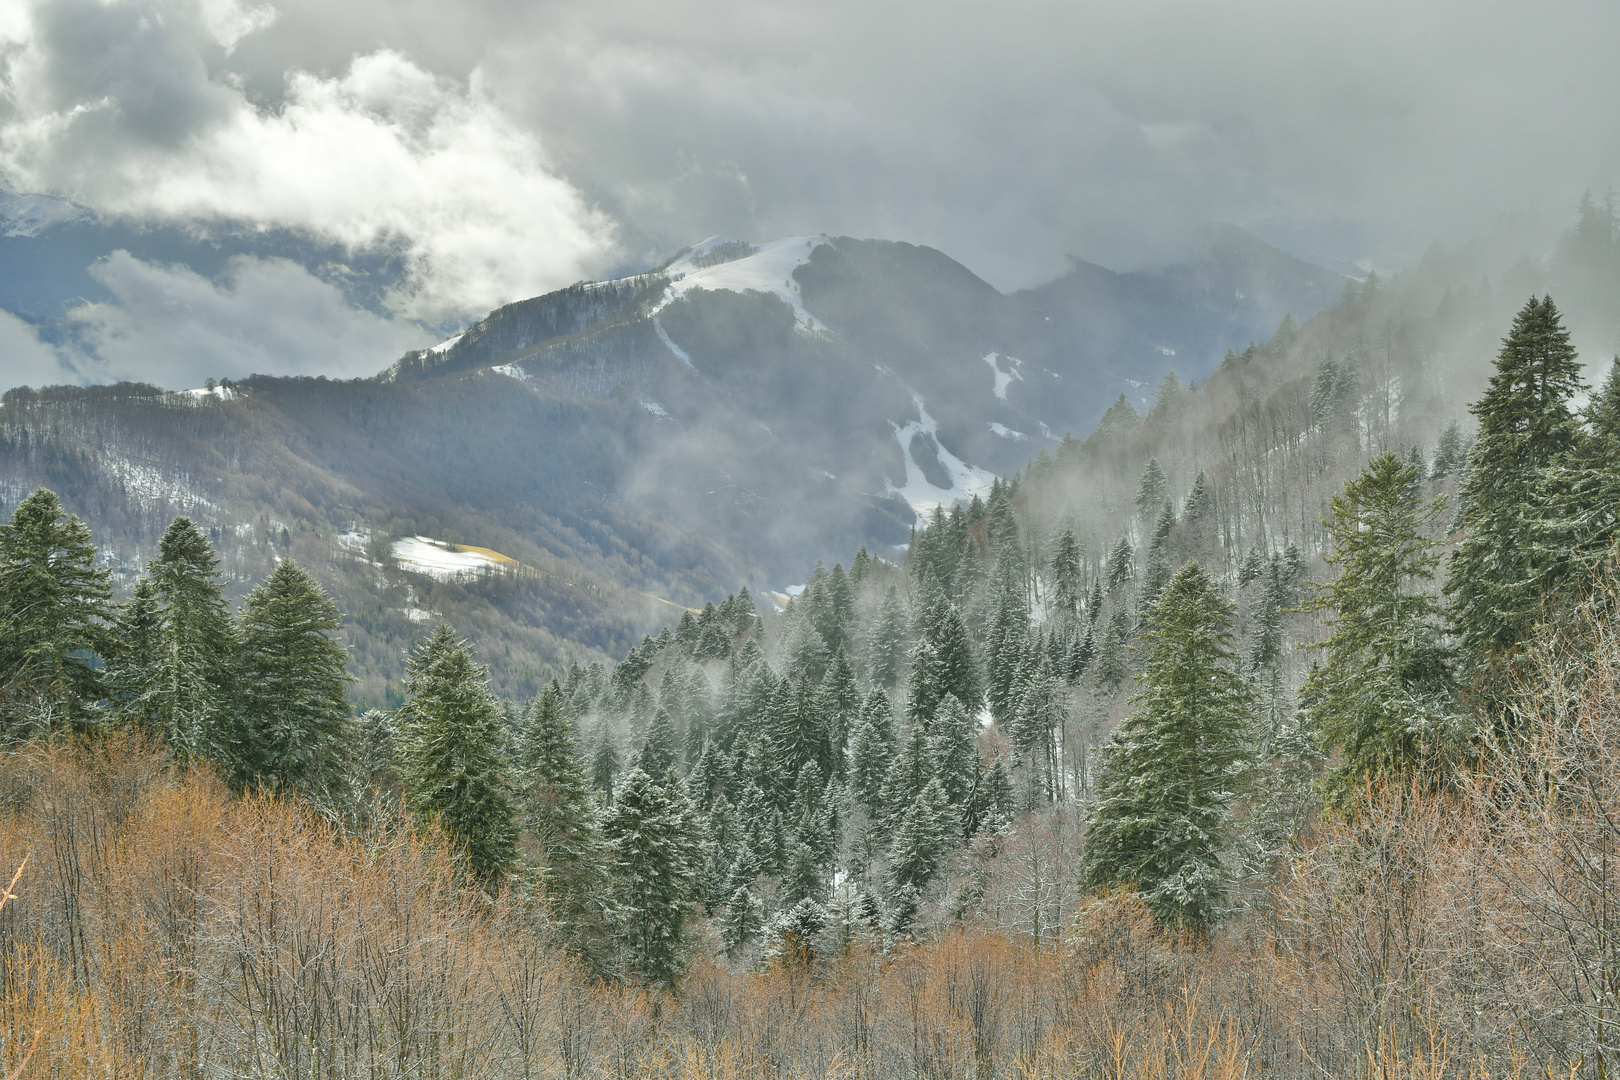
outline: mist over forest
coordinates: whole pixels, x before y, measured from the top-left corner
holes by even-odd
[[[925,18],[906,6],[455,5],[29,0],[0,19],[0,885],[0,1073],[29,1077],[971,1078],[1608,1077],[1620,1053],[1620,829],[1620,202],[1612,9],[1571,1],[1536,13],[1430,6],[1032,6]]]

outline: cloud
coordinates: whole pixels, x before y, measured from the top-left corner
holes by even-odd
[[[324,375],[335,378],[373,375],[406,351],[432,341],[418,325],[350,307],[339,288],[316,277],[294,262],[281,258],[234,257],[217,279],[210,279],[182,266],[155,265],[120,251],[93,266],[92,275],[112,294],[111,302],[82,304],[71,311],[66,322],[80,358],[78,366],[92,381],[139,380],[175,389],[200,385],[207,378],[238,378],[255,373]]]
[[[77,384],[86,381],[53,348],[40,340],[33,326],[11,313],[0,309],[0,391],[24,384],[36,385]]]
[[[357,54],[342,72],[327,77],[289,66],[274,101],[253,101],[241,74],[228,67],[232,50],[245,38],[275,22],[272,9],[229,2],[52,0],[29,8],[29,18],[0,26],[5,108],[0,111],[0,171],[14,189],[64,194],[103,213],[157,221],[230,222],[297,230],[359,250],[397,251],[406,272],[386,300],[397,313],[432,323],[464,317],[577,280],[612,251],[612,223],[548,166],[538,135],[514,123],[490,97],[479,70],[460,81],[432,73],[391,48]]]

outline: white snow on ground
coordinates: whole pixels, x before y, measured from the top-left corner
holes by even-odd
[[[465,335],[458,334],[426,350],[429,354],[442,354],[446,352],[456,344]]]
[[[653,325],[659,337],[663,342],[679,360],[689,368],[695,370],[695,366],[687,353],[674,343],[662,325],[656,313],[652,317]]]
[[[523,382],[529,381],[531,376],[515,364],[506,364],[489,368],[493,372]]]
[[[345,549],[363,551],[370,544],[372,537],[372,531],[368,527],[358,524],[354,524],[341,533],[337,534],[335,538],[338,544]]]
[[[1023,361],[1010,356],[1003,356],[996,352],[990,352],[982,358],[990,367],[994,375],[994,394],[999,400],[1006,401],[1008,389],[1012,380],[1025,381],[1021,371]],[[1008,369],[1004,371],[1000,365],[1001,360],[1007,361]]]
[[[988,426],[991,432],[999,437],[1015,441],[1028,441],[1029,436],[1024,433],[1011,429],[998,422],[990,422]]]
[[[657,402],[641,398],[640,403],[643,408],[654,416],[660,419],[667,419],[671,416],[666,409]]]
[[[695,266],[695,262],[718,247],[731,241],[716,235],[707,239],[674,261],[664,271],[672,280],[655,312],[695,290],[746,292],[755,291],[775,295],[793,307],[799,330],[809,333],[825,333],[828,328],[806,310],[798,284],[793,278],[794,271],[807,262],[815,248],[828,242],[824,236],[795,236],[755,246],[752,254],[733,260],[706,266]],[[682,358],[686,359],[659,326],[660,337]]]
[[[901,381],[901,386],[911,394],[920,418],[902,425],[890,422],[902,451],[906,470],[905,483],[898,487],[886,477],[886,493],[899,494],[919,517],[926,517],[936,507],[948,507],[970,501],[974,495],[987,496],[995,478],[991,472],[968,464],[953,454],[939,441],[936,422],[927,411],[922,396]],[[911,447],[913,436],[924,432],[932,438],[937,448],[938,460],[952,479],[952,487],[944,490],[930,482],[923,470],[913,457]],[[893,376],[892,372],[880,365],[878,371]]]
[[[235,400],[238,395],[234,389],[222,386],[216,386],[212,388],[197,388],[178,391],[179,396],[195,401],[199,401],[210,398],[224,401]]]
[[[391,553],[400,569],[429,576],[442,581],[466,580],[486,574],[514,570],[517,564],[507,557],[485,549],[458,547],[420,535],[395,541],[391,546]]]

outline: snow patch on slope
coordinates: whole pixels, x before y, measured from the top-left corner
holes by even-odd
[[[988,426],[991,432],[999,437],[1015,441],[1029,441],[1029,436],[1024,433],[1011,429],[998,422],[990,422]]]
[[[990,367],[994,376],[993,392],[998,399],[1006,402],[1008,389],[1012,380],[1025,381],[1021,370],[1023,361],[1010,356],[1003,356],[996,352],[990,352],[982,358]],[[1009,366],[1004,371],[1000,364],[1000,360],[1005,360]]]
[[[680,361],[689,368],[696,370],[690,356],[682,349],[673,342],[656,314],[652,316],[653,325],[657,334],[662,341]],[[669,301],[665,300],[660,306],[660,308]]]
[[[391,546],[391,553],[400,569],[434,578],[441,581],[463,581],[494,573],[512,572],[518,568],[516,560],[489,549],[454,545],[419,535],[395,541]]]
[[[695,290],[744,292],[755,291],[775,295],[793,308],[798,328],[805,333],[825,333],[829,329],[805,308],[794,272],[807,262],[815,249],[829,241],[823,236],[795,236],[751,247],[751,253],[731,260],[704,265],[716,250],[736,242],[714,235],[681,255],[662,271],[672,279],[663,298],[654,310],[654,315],[669,304]],[[659,335],[684,361],[690,362],[659,325]]]
[[[889,422],[901,447],[905,468],[905,483],[899,487],[886,477],[886,494],[899,494],[919,517],[925,517],[937,507],[948,508],[956,504],[970,502],[974,495],[987,496],[995,479],[992,473],[967,463],[950,452],[937,437],[937,423],[927,411],[922,396],[901,381],[901,386],[911,394],[920,418],[903,425]],[[937,459],[952,481],[950,489],[934,486],[913,455],[912,448],[914,436],[925,433],[937,450]],[[893,376],[891,371],[880,366],[877,370]]]
[[[459,333],[450,338],[425,350],[428,354],[441,355],[449,351],[455,344],[461,340],[464,335]]]

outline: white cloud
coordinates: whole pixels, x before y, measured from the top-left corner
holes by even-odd
[[[275,258],[235,257],[216,281],[182,266],[157,266],[120,251],[93,266],[92,274],[113,298],[112,302],[82,304],[69,313],[68,322],[94,362],[81,365],[99,381],[128,379],[154,382],[171,389],[198,386],[207,378],[239,378],[252,373],[303,374],[345,378],[374,374],[407,350],[428,345],[431,336],[405,320],[384,318],[350,306],[338,288],[315,277],[293,261]]]
[[[513,123],[489,96],[477,69],[463,83],[430,73],[397,51],[384,49],[357,56],[333,78],[290,69],[278,102],[257,105],[242,80],[219,67],[230,49],[275,18],[272,9],[217,0],[138,4],[129,0],[53,0],[0,28],[0,167],[13,188],[66,195],[104,213],[170,221],[232,220],[300,230],[355,250],[380,248],[401,253],[407,273],[387,300],[399,314],[432,322],[464,317],[577,280],[612,250],[612,223],[548,166],[537,136]]]
[[[40,341],[33,327],[10,312],[0,310],[0,391],[19,385],[45,385],[82,382],[86,381],[63,361],[54,349]]]

